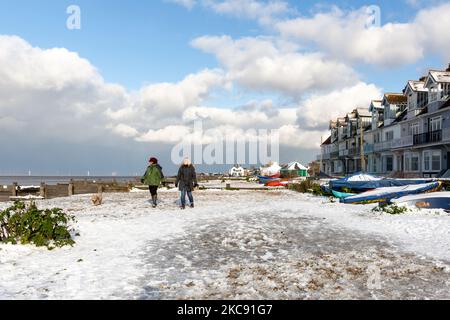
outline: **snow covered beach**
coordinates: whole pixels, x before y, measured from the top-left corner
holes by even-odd
[[[105,194],[103,206],[91,207],[89,195],[40,201],[39,207],[60,207],[76,215],[76,246],[50,251],[29,246],[0,245],[0,299],[195,299],[199,298],[210,299],[399,299],[450,298],[450,217],[445,212],[422,210],[396,216],[371,212],[374,205],[356,206],[332,203],[326,198],[315,197],[282,189],[273,191],[243,190],[235,191],[213,190],[195,192],[197,208],[180,212],[175,202],[179,193],[173,190],[162,191],[160,195],[161,203],[157,209],[151,209],[148,192],[135,192],[127,194]],[[368,281],[378,269],[380,284],[375,288],[368,286]],[[0,210],[9,204],[1,203]]]

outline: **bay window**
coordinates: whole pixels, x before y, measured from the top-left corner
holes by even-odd
[[[430,171],[437,172],[441,171],[441,160],[442,154],[440,150],[428,150],[423,152],[423,163],[424,171]]]
[[[404,160],[404,165],[405,171],[410,172],[416,172],[420,170],[419,165],[419,154],[417,153],[407,152],[409,153],[405,153]]]

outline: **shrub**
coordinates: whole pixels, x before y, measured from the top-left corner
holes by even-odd
[[[394,215],[402,214],[408,212],[408,210],[406,207],[400,206],[393,204],[384,203],[380,203],[378,206],[372,209],[373,212],[381,212],[389,214]]]
[[[42,210],[38,209],[34,201],[27,205],[23,202],[17,200],[14,205],[0,212],[0,242],[5,242],[15,244],[28,244],[32,243],[38,247],[46,246],[49,250],[67,245],[72,245],[75,243],[71,236],[68,224],[75,221],[74,217],[64,213],[62,209],[57,208]]]
[[[299,183],[293,184],[291,184],[287,187],[291,190],[296,191],[302,193],[311,193],[315,195],[323,196],[327,196],[328,195],[319,184],[314,182],[310,180],[306,180]]]

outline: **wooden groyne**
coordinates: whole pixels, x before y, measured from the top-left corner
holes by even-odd
[[[78,181],[72,180],[68,183],[61,183],[54,185],[42,183],[38,186],[21,186],[16,183],[9,185],[0,185],[0,202],[15,200],[27,197],[38,199],[50,199],[62,197],[66,197],[75,195],[90,194],[104,192],[102,193],[119,192],[129,192],[133,187],[135,183],[131,182],[103,181],[90,181],[86,180]]]

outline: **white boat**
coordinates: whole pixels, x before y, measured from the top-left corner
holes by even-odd
[[[435,193],[413,195],[402,197],[397,199],[393,199],[391,202],[395,204],[402,205],[413,206],[418,208],[429,209],[439,209],[450,210],[450,192],[433,192]]]

